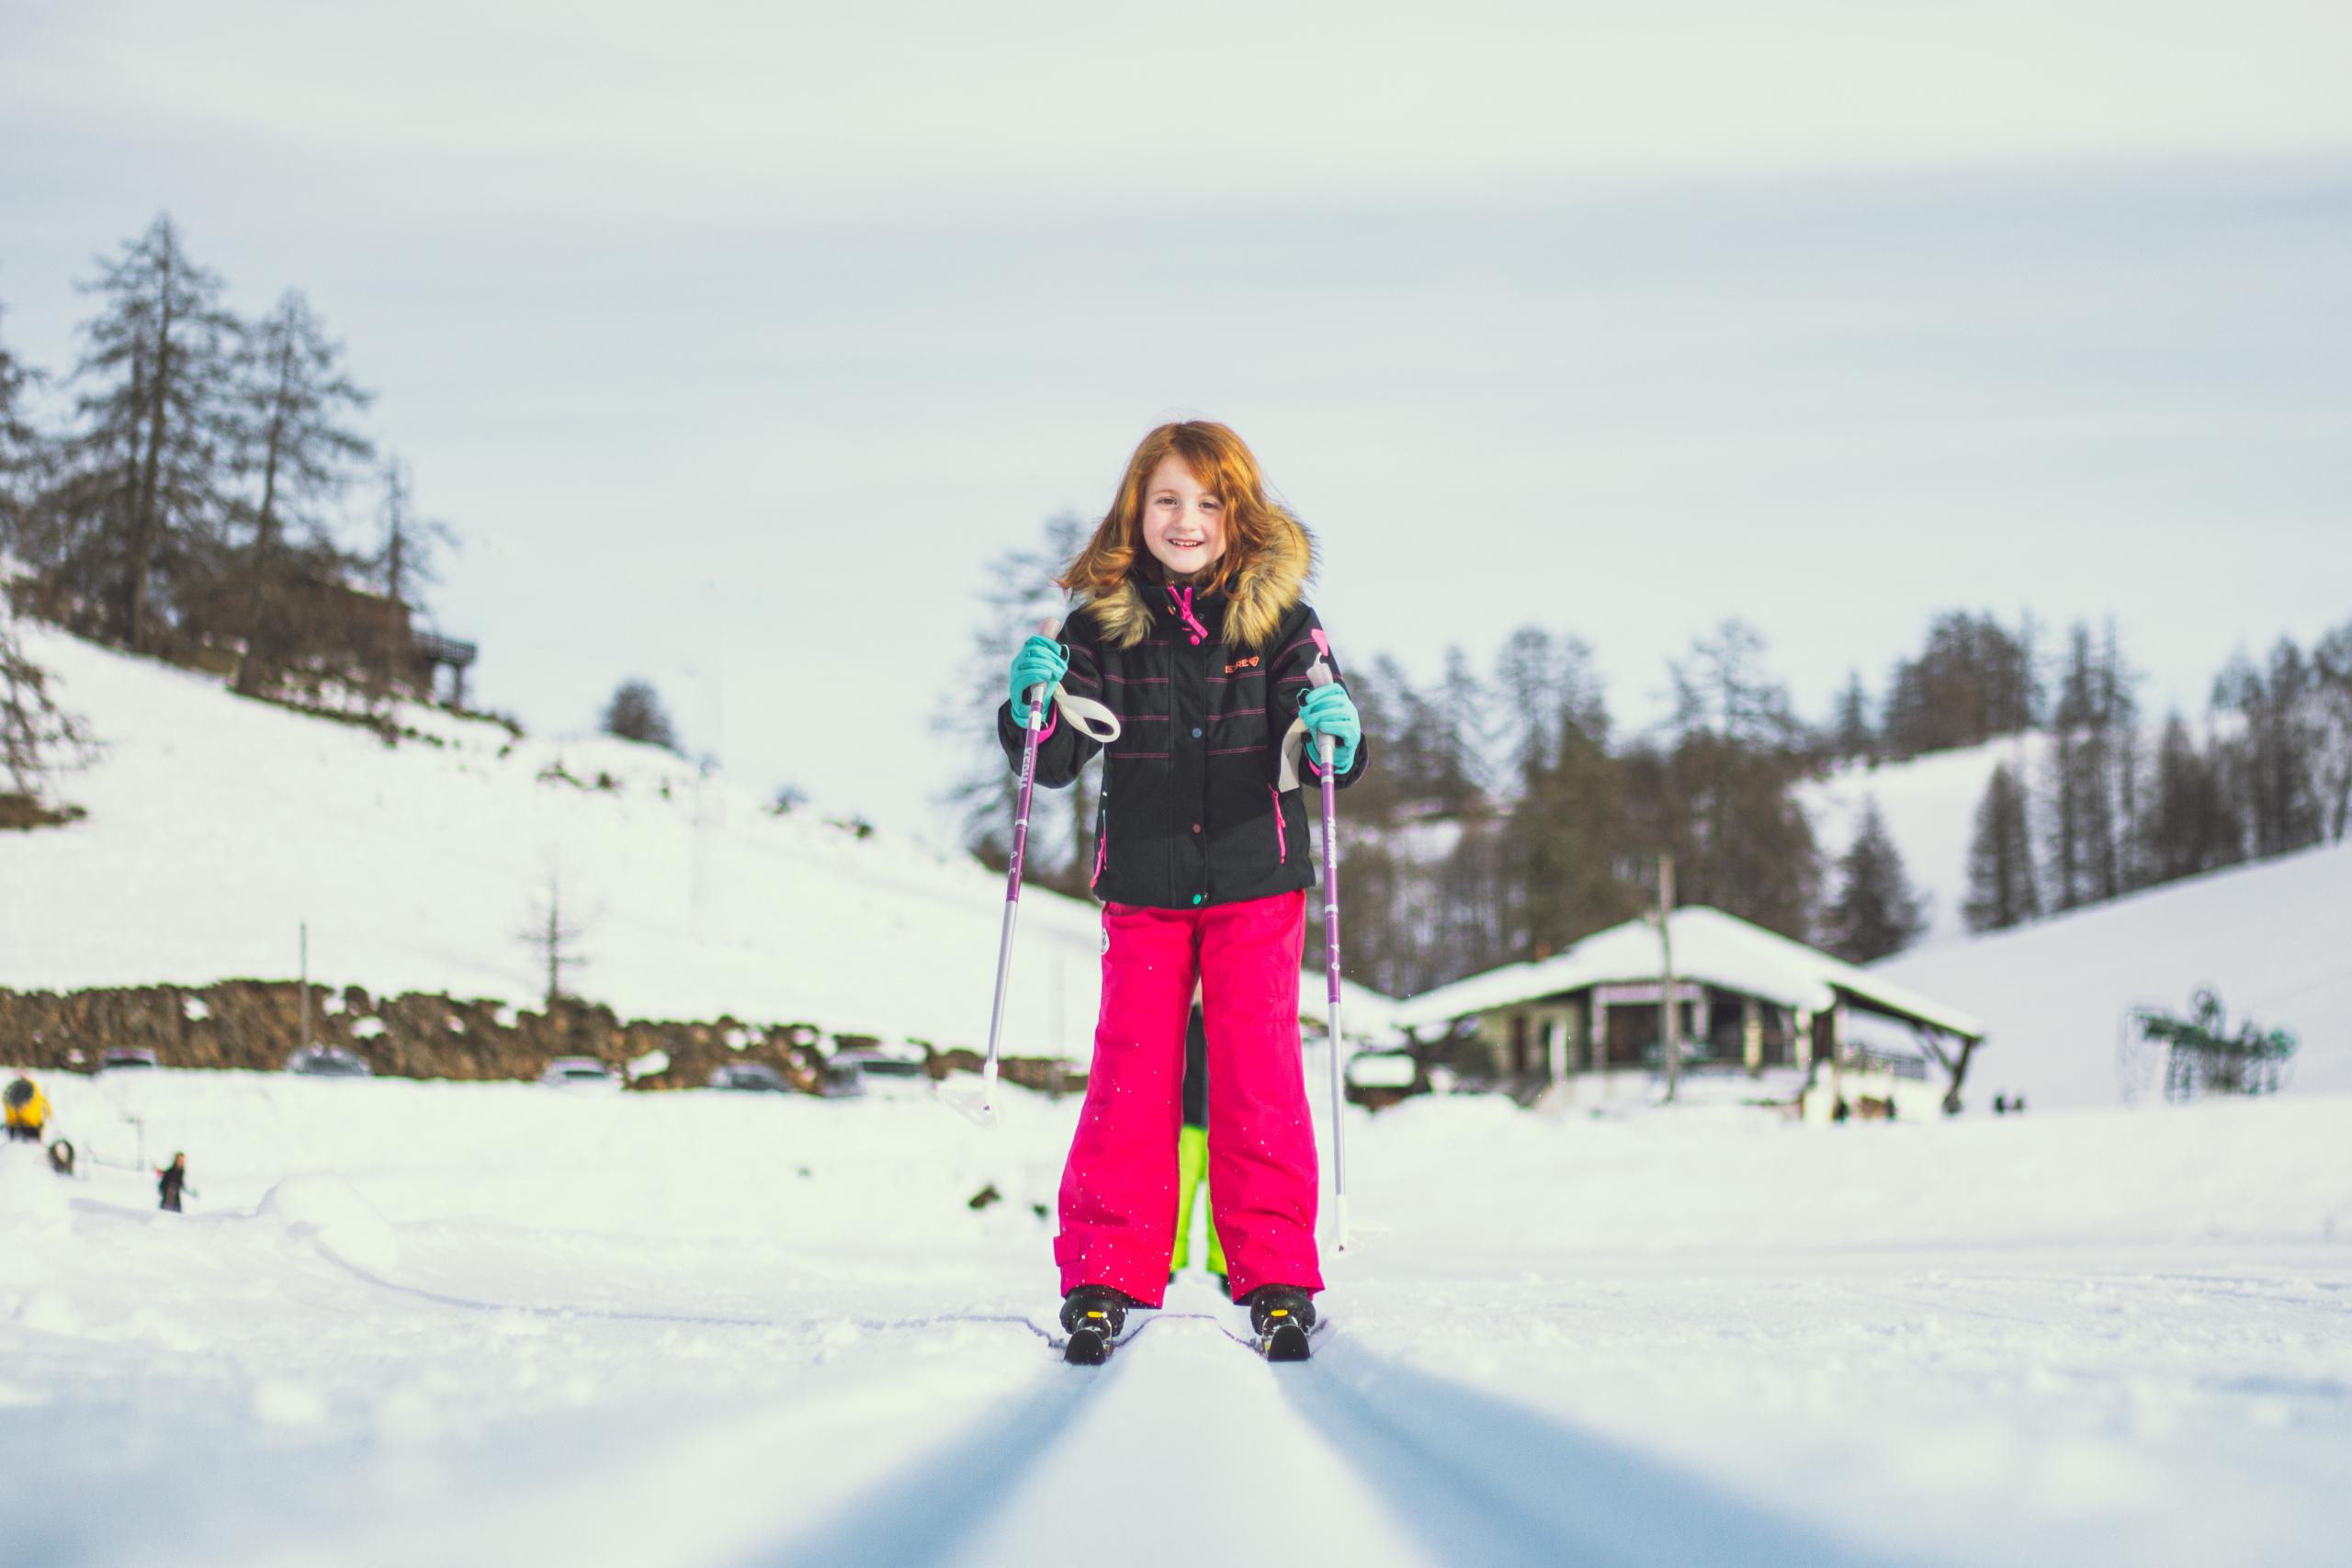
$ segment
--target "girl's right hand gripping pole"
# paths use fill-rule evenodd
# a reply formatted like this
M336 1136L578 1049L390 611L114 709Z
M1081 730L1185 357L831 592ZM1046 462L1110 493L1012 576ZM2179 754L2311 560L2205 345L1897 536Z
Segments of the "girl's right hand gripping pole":
M1327 734L1315 737L1320 766L1324 852L1324 923L1327 965L1327 1042L1329 1050L1334 1223L1334 1254L1344 1255L1349 1251L1349 1213L1344 1156L1344 1048L1341 1029L1341 971L1338 874L1340 857L1336 830L1336 793L1333 739ZM1324 656L1308 671L1310 686L1334 684L1329 648L1318 632L1316 640Z
M1046 708L1054 694L1051 687L1043 682L1031 689L1012 842L988 1043L982 1072L981 1116L993 1118L999 1074L1001 1038L1035 775L1039 738ZM1052 637L1057 623L1049 621L1040 626L1041 635Z

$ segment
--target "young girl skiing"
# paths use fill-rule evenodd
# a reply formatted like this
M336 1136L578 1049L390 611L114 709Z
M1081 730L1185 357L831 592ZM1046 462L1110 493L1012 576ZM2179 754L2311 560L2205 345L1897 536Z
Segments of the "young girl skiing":
M1297 1018L1306 890L1317 882L1299 784L1317 778L1315 738L1331 737L1336 784L1351 784L1368 761L1359 720L1303 589L1314 565L1311 541L1297 519L1269 499L1253 454L1227 427L1201 422L1160 425L1134 452L1111 508L1060 580L1076 603L1057 640L1033 636L1014 656L999 737L1016 769L1022 760L1033 687L1102 702L1122 722L1105 757L1092 879L1104 906L1102 1001L1088 1089L1061 1182L1056 1254L1075 1354L1080 1331L1114 1337L1128 1308L1161 1303L1173 1247L1186 1025L1196 982L1205 1022L1209 1192L1234 1300L1247 1303L1261 1337L1312 1327L1321 1280L1316 1248L1317 1168ZM1036 783L1066 787L1101 747L1078 724L1058 722L1048 700L1037 747ZM1286 768L1284 745L1295 721L1306 733L1303 757Z

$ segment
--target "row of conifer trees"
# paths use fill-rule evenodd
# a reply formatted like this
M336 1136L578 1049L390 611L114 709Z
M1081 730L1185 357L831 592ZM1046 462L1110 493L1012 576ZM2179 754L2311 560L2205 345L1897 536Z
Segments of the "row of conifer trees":
M353 628L323 623L334 597L297 591L304 581L373 590L401 604L414 602L447 530L416 515L407 466L379 450L359 423L372 399L349 375L344 353L300 289L287 289L263 315L243 318L228 307L223 278L191 256L170 217L161 216L79 283L95 308L78 327L78 361L61 377L19 363L0 338L0 547L29 573L14 585L20 604L81 634L138 650L182 658L207 645L234 647L243 690L265 691L293 660L327 649L356 664L406 658L407 649L336 648ZM363 481L380 493L370 536L355 543L342 502Z

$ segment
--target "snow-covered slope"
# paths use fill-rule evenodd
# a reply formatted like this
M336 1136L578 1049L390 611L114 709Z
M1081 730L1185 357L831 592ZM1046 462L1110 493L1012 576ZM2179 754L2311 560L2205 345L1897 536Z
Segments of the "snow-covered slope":
M1967 892L1967 858L1977 808L1996 767L2006 762L2030 786L2037 781L2048 737L2035 732L1872 768L1855 763L1842 767L1825 779L1801 784L1796 793L1826 856L1841 855L1858 831L1865 804L1874 800L1915 890L1924 896L1928 926L1918 945L1924 949L1969 937L1961 911Z
M878 833L864 839L806 810L772 817L755 795L661 750L604 737L513 739L502 727L403 705L396 721L431 738L389 748L373 733L233 696L214 678L116 653L25 622L26 652L57 675L61 702L88 720L103 748L93 768L63 781L63 795L90 812L73 828L0 837L0 985L25 990L296 975L299 926L309 922L312 976L329 983L533 1001L545 974L524 935L560 883L565 920L582 925L582 967L566 985L630 1018L737 1018L978 1048L985 1040L1004 895L1000 875ZM1099 922L1094 906L1032 888L1024 894L1007 1024L1009 1053L1088 1058L1099 986ZM1359 989L1347 998L1351 1031L1378 1027L1385 1000ZM926 738L911 733L897 766L922 767Z
M1053 1353L1052 1192L1080 1103L1013 1092L1000 1122L981 1129L921 1099L582 1094L514 1084L313 1081L274 1074L171 1072L51 1080L60 1130L98 1156L189 1153L190 1212L157 1214L152 1175L109 1164L62 1183L26 1147L0 1148L0 1500L8 1562L242 1568L799 1563L1195 1563L1232 1541L1245 1561L1363 1564L2000 1564L2173 1568L2338 1562L2352 1437L2350 1098L1825 1127L1723 1111L1598 1121L1521 1111L1498 1097L1427 1098L1349 1122L1357 1246L1326 1257L1328 1331L1306 1366L1269 1367L1227 1341L1241 1319L1193 1270L1107 1369L1069 1369Z
M2352 842L2192 878L2000 933L1906 953L1875 966L1873 971L1977 1014L1987 1025L1992 1044L1971 1077L1981 1101L2003 1087L2046 1106L2112 1104L2124 1093L2118 1060L2123 1014L2133 1005L2156 1005L2184 1013L2195 987L2213 987L2235 1021L2250 1014L2266 1027L2291 1028L2301 1039L2290 1082L2298 1091L2352 1089Z

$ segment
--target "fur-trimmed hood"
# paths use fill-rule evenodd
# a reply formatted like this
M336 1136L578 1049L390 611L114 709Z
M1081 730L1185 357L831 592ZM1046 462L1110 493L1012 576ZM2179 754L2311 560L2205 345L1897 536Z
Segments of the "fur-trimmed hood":
M1224 602L1224 634L1228 644L1261 649L1272 641L1286 615L1299 603L1316 565L1313 537L1305 526L1284 512L1277 530L1265 547L1238 575L1231 596ZM1101 628L1104 644L1121 649L1134 647L1150 634L1154 611L1137 577L1132 573L1111 594L1081 601ZM1138 562L1156 571L1158 564L1146 556Z

